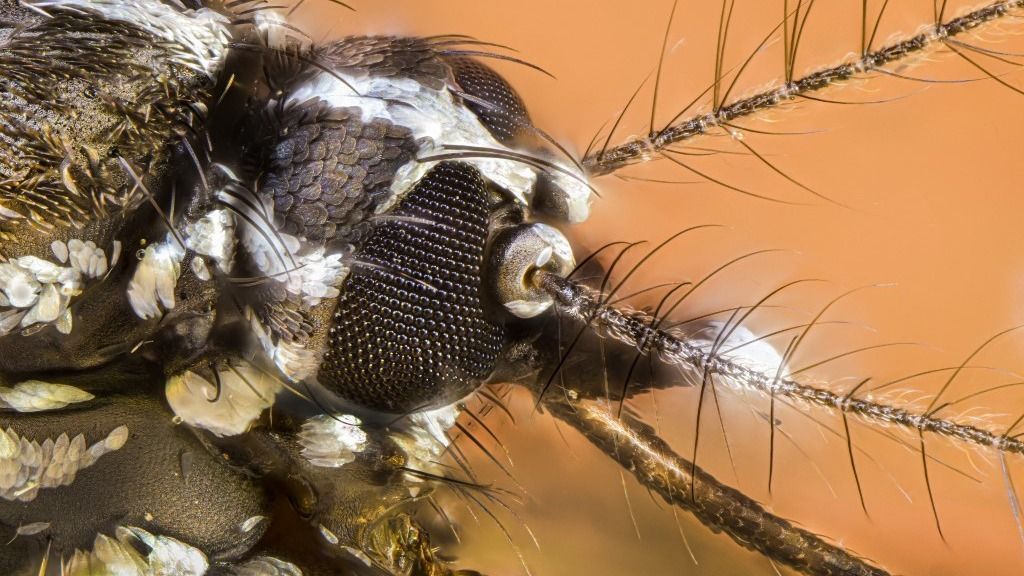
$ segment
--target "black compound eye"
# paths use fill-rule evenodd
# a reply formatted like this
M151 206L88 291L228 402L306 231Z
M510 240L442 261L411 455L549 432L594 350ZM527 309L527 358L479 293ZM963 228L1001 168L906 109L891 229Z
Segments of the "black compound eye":
M317 380L345 399L375 410L400 413L446 404L471 392L492 373L505 338L501 326L486 315L483 293L483 261L489 233L489 207L485 182L476 168L464 163L446 162L433 167L389 214L397 217L376 226L353 257L357 263L342 288Z
M478 61L464 57L447 58L456 82L467 97L466 106L471 109L495 139L503 144L510 145L515 144L519 138L532 136L534 132L531 119L524 103L512 86L490 67Z

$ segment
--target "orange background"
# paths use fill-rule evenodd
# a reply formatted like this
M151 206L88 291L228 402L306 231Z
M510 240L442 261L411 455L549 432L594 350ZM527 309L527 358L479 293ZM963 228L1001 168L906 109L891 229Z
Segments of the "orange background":
M763 332L801 319L846 289L883 282L896 286L860 292L836 306L828 317L855 323L818 329L793 366L869 344L906 341L924 344L865 353L824 366L814 374L840 388L871 374L880 382L921 370L959 364L976 346L998 331L1024 322L1024 254L1020 249L1024 163L1019 162L1023 97L993 81L929 84L876 76L828 91L827 98L851 102L898 99L884 104L842 105L801 101L742 124L761 130L815 133L780 137L747 133L744 140L794 179L848 207L821 202L748 155L693 156L685 160L749 191L810 205L794 206L758 201L709 183L666 185L606 177L594 182L604 197L594 203L592 221L570 230L580 254L611 240L659 240L690 225L716 222L730 227L688 238L658 258L636 286L698 277L737 254L766 247L788 250L751 261L719 279L691 302L684 315L752 302L781 283L800 278L825 278L828 284L796 289L777 302L789 308L766 314L750 327ZM793 441L779 440L775 491L766 493L767 426L740 397L728 398L725 417L739 477L733 476L717 424L708 424L700 458L723 480L768 504L775 512L847 546L900 575L1021 574L1024 557L997 460L992 454L930 438L929 451L964 473L930 466L947 545L937 536L921 474L919 456L856 424L857 442L877 463L858 455L870 516L860 510L843 442L787 409L779 414ZM511 2L468 0L351 0L358 12L348 12L323 0L309 0L293 17L317 38L347 34L466 34L520 49L520 56L553 72L557 81L512 64L494 63L522 93L538 125L580 152L600 126L612 120L641 81L654 70L671 1L518 0ZM682 511L677 515L566 429L563 440L548 417L531 413L529 399L516 397L517 427L496 416L489 419L511 450L517 477L528 490L526 504L512 506L538 537L538 551L517 518L498 510L533 574L774 574L774 568L763 558L709 532ZM662 123L711 83L719 3L681 0L671 33L656 116ZM860 1L840 0L814 5L796 65L797 72L834 63L860 47ZM495 574L523 573L512 549L484 514L477 524L460 503L449 501L464 535L461 547L438 537L468 567ZM738 0L725 60L727 69L737 65L782 18L782 1ZM636 406L686 456L692 441L694 393L683 390L637 400ZM1024 410L1024 389L983 396L949 413L960 418L978 417L999 431ZM905 75L931 79L977 79L983 74L951 54L934 51L898 71ZM893 0L875 45L895 34L909 34L933 18L929 1ZM782 41L765 48L737 83L735 97L782 77ZM998 340L974 363L1024 372L1024 332ZM1012 19L967 39L1003 51L1024 51L1024 22ZM648 130L651 97L650 82L613 140ZM972 372L957 378L949 399L1014 379L1012 375ZM696 180L680 168L661 162L626 172L631 176L669 180ZM909 381L906 401L925 399L943 383L942 377ZM746 150L722 135L693 144L740 153ZM467 442L463 450L477 458L481 476L503 479ZM972 53L973 59L1002 74L1010 67ZM1024 485L1019 455L1008 460ZM698 563L695 568L679 532L688 539ZM833 427L840 419L823 413L816 415ZM1018 73L1000 78L1024 87ZM964 5L952 1L946 13L954 14ZM762 411L766 404L753 398L748 404Z

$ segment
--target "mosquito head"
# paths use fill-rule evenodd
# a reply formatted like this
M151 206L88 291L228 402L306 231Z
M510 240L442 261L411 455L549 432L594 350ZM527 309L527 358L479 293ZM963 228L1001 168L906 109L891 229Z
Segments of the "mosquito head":
M399 414L443 406L466 396L491 377L514 332L547 311L552 301L529 281L536 269L566 275L573 264L571 247L558 230L539 221L576 222L588 217L591 189L577 162L533 124L519 96L501 76L475 58L502 57L489 45L461 37L355 37L293 53L266 47L276 59L288 59L300 70L270 95L246 142L256 184L239 175L216 195L239 228L239 252L231 273L245 284L238 298L250 313L253 330L268 356L290 380L318 385L348 403L372 411Z

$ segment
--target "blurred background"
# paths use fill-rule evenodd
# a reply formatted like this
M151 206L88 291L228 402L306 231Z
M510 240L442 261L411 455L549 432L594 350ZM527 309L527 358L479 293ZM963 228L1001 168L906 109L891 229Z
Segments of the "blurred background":
M902 76L874 74L821 94L834 103L800 100L742 123L746 148L724 133L693 142L682 161L733 186L793 204L759 200L704 180L669 161L655 162L594 181L601 193L588 223L567 229L581 257L610 240L660 240L691 225L715 223L726 227L689 236L658 256L634 281L635 288L700 277L721 263L749 251L772 248L783 251L748 260L692 296L680 318L753 302L782 283L805 277L826 280L787 291L773 302L780 307L753 316L749 328L760 334L809 319L822 306L845 290L879 283L888 286L859 291L832 307L826 319L849 322L817 327L790 366L794 368L856 348L889 342L915 343L853 355L815 369L814 379L846 391L867 375L881 383L924 370L958 365L989 336L1024 322L1024 254L1020 249L1024 163L1019 162L1023 95L985 76L982 67L1010 86L1024 87L1024 77L1006 62L967 51L979 67L938 48L891 70ZM868 514L861 509L838 416L780 408L774 489L767 491L768 428L765 399L726 394L722 411L734 462L730 464L718 418L711 411L704 416L700 461L721 480L746 492L782 516L848 547L899 575L1020 574L1024 551L998 457L929 436L927 449L938 461L929 468L946 542L937 534L917 452L862 424L852 425ZM495 510L512 542L487 515L454 498L444 500L462 543L428 510L421 516L460 565L493 574L534 575L787 573L662 502L573 433L533 409L529 396L512 394L515 425L495 410L487 419L511 455L524 502ZM491 61L519 90L539 126L581 154L601 126L608 128L644 79L650 77L610 141L649 131L653 77L672 2L408 0L349 0L356 12L323 0L306 0L290 18L318 40L352 34L464 34L516 48L520 57L549 70L557 80L509 62ZM720 3L680 0L668 39L654 124L661 126L713 83ZM862 1L814 2L795 59L796 75L837 62L862 48ZM631 405L686 457L692 452L696 393L690 388L639 397ZM783 1L737 0L723 56L725 70L735 70L784 17ZM1011 372L1024 370L1023 330L994 341L971 363L1006 371L968 370L950 386L948 401L1019 379ZM944 414L1004 431L1024 409L1024 390L1012 386L950 407ZM894 0L878 26L875 48L935 20L930 0ZM780 38L761 49L732 90L732 100L783 78L784 43ZM1007 62L1024 49L1024 24L1015 16L962 40L997 51ZM950 372L908 380L890 400L925 406ZM462 448L482 476L514 490L516 486L467 441ZM1024 467L1017 455L1007 459L1009 473L1024 484ZM884 2L867 2L869 30ZM969 5L951 0L945 14L953 16ZM783 177L780 172L835 202L825 201ZM707 110L706 96L694 110Z

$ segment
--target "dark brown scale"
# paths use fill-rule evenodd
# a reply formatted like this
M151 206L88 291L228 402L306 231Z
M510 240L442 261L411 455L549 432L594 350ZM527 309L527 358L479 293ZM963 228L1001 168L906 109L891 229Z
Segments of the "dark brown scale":
M358 108L333 108L320 100L313 100L287 109L281 121L281 137L269 151L263 192L272 196L276 213L283 231L314 243L337 241L358 242L357 229L390 194L391 181L396 170L411 159L415 148L408 130L380 118L364 124Z
M503 331L485 316L481 293L481 269L488 232L489 213L485 183L476 169L461 163L441 163L425 176L391 214L430 220L431 224L396 221L377 226L354 257L374 267L356 267L342 289L319 376L319 381L349 401L387 412L404 412L448 403L470 392L491 373L503 343Z
M385 78L390 77L412 79L422 85L436 90L444 87L450 78L451 71L448 65L437 52L429 40L420 38L381 36L348 37L315 50L314 56L333 70L344 71L354 71L372 76Z

